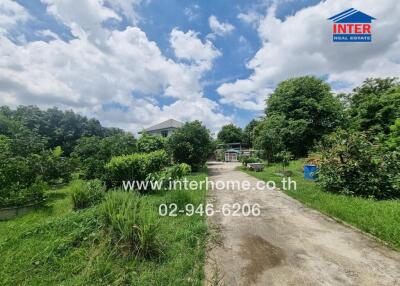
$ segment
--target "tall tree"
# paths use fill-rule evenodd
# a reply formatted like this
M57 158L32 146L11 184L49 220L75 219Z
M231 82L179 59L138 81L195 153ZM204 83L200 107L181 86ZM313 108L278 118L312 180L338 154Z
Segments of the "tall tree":
M359 87L354 90L350 96L351 110L350 108L351 125L355 130L367 132L368 136L370 139L379 134L388 134L390 130L390 126L394 124L396 119L400 117L400 82L395 78L376 79L369 78Z
M332 131L341 125L344 117L343 104L331 93L330 86L321 80L313 76L304 76L286 80L280 83L275 90L267 100L267 106L265 111L267 116L265 120L269 120L272 115L279 115L284 117L284 129L281 133L285 136L282 140L286 149L298 157L305 156L315 143L324 135Z
M172 155L174 160L178 163L186 163L192 166L192 168L196 169L204 165L206 161L212 150L212 141L209 130L204 126L203 126L201 122L196 120L196 121L186 123L168 138L168 148Z
M247 145L249 147L253 147L254 144L255 130L260 121L253 119L246 125L243 131L243 143Z
M242 142L243 138L243 132L241 128L236 126L233 124L227 124L229 125L224 125L217 135L218 140L224 143L238 143Z

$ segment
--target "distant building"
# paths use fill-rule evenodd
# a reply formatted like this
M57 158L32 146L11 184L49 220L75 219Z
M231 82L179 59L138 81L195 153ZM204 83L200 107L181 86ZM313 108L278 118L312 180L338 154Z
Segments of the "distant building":
M224 144L219 144L215 152L215 156L219 161L232 162L237 162L241 156L254 156L257 152L257 150L246 148L248 147L241 143L228 143Z
M138 133L140 134L145 132L151 135L159 135L163 137L168 137L178 129L183 126L183 123L175 120L174 119L170 119L165 121L147 128L140 132Z

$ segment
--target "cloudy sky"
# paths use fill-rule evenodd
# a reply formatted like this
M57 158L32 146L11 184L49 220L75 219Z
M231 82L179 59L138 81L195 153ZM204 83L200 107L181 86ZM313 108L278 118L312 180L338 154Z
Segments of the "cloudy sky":
M400 0L328 0L324 1L308 0L218 0L212 1L162 0L0 0L0 105L34 104L44 108L56 106L62 109L72 109L82 114L98 118L104 125L120 127L134 132L165 119L174 118L182 121L199 119L215 132L222 125L231 122L243 126L251 119L261 114L264 107L264 100L280 81L294 76L312 74L330 83L334 91L348 91L368 77L400 76ZM349 8L358 9L374 17L372 43L332 43L331 23L326 19Z

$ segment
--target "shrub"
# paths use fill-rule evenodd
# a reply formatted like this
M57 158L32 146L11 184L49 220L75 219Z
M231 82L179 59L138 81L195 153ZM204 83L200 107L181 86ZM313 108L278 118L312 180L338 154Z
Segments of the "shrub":
M4 188L0 189L0 208L4 207L19 206L43 202L45 197L44 192L48 189L48 185L44 182L39 179L38 178L35 182L28 187L18 184L18 183L10 185Z
M165 151L161 150L145 154L146 153L138 153L130 155L126 155L114 157L105 165L107 182L108 186L119 186L123 183L121 182L130 180L141 181L145 180L150 173L155 173L160 171L164 168L169 164L169 159Z
M290 163L291 160L293 160L293 154L291 152L287 151L282 151L278 153L275 156L278 162L280 162L282 166L283 170L284 171L285 171L285 167L288 167Z
M75 210L79 209L83 209L94 205L98 203L103 199L105 192L105 188L103 183L100 180L96 179L87 182L79 180L73 182L71 186L72 190L72 199Z
M247 164L252 163L261 163L262 161L262 160L256 157L246 156L241 156L239 159L243 166L247 166Z
M101 212L105 225L116 243L131 250L134 255L140 255L146 257L151 257L159 253L160 247L157 237L157 233L159 224L156 214L152 211L152 207L140 197L134 193L115 191L108 193L101 207Z
M142 152L147 153L159 150L164 149L167 140L163 137L158 135L151 135L145 132L144 132L141 137L137 140L137 148L139 152Z
M167 145L171 153L173 158L176 163L185 163L190 165L195 170L201 168L205 163L213 151L214 145L213 146L209 130L198 121L195 121L186 123L169 137Z
M148 180L157 181L167 182L180 179L181 178L187 175L191 172L191 168L190 165L183 163L179 164L176 164L170 167L164 168L162 171L154 173L150 173L147 177Z
M368 141L366 134L354 132L350 134L346 132L332 134L324 143L326 147L322 149L319 176L319 182L325 190L332 192L381 199L400 198L400 154L397 152L384 152L377 146Z

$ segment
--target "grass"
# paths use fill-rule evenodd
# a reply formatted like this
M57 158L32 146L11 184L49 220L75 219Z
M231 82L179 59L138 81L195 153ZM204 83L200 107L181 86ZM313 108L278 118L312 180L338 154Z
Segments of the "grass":
M378 201L371 199L341 195L324 192L316 182L303 179L303 170L304 160L292 161L287 169L293 172L291 178L297 182L297 189L285 190L282 189L281 177L275 174L282 169L281 165L273 164L267 167L261 172L253 172L240 167L241 170L261 180L268 181L275 181L276 185L283 191L290 196L298 200L304 204L325 214L345 222L374 236L386 242L394 248L400 250L400 200L396 200Z
M173 217L159 217L157 235L160 246L161 255L149 258L124 255L114 244L113 237L102 227L101 204L74 212L71 197L71 187L67 186L49 193L50 199L48 206L40 208L24 216L5 222L0 222L0 285L202 285L204 278L204 272L206 229L205 217L197 215L190 216L180 215ZM174 199L179 199L182 195L177 191L161 191L156 194L140 197L148 208L149 214L158 214L158 205ZM205 190L188 191L189 195L183 195L185 200L194 203L205 202ZM205 180L206 173L198 173L189 176L188 180Z

